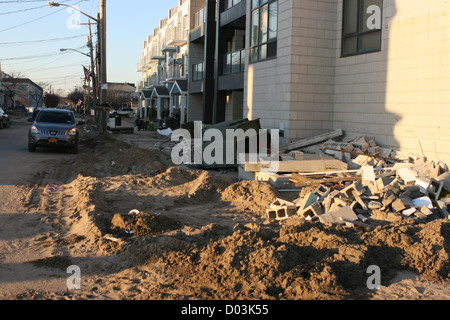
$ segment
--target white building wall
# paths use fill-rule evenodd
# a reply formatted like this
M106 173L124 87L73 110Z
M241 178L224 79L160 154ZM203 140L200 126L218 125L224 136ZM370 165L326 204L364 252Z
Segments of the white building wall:
M291 63L291 52L292 30L291 26L292 16L292 4L293 0L279 0L278 33L278 54L276 59L275 59L248 64L249 49L246 50L246 65L244 77L244 112L243 116L251 120L261 118L261 127L269 129L283 129L287 132L290 117L291 97L291 77L290 73ZM247 19L246 26L246 39L250 39L250 19ZM247 1L247 17L251 17L251 1Z
M345 58L337 58L336 67L335 103L333 116L334 128L342 127L349 135L362 134L374 136L379 144L391 147L406 154L419 155L425 154L429 159L450 163L450 10L447 0L420 1L416 0L401 1L397 0L385 0L383 11L383 36L381 52ZM338 3L338 28L342 20L342 0ZM335 36L340 39L340 27ZM336 53L340 55L340 42Z

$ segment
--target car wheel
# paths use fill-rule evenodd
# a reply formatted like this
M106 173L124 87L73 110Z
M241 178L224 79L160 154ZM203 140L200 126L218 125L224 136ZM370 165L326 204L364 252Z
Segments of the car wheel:
M36 147L30 144L29 143L28 148L29 152L36 152Z

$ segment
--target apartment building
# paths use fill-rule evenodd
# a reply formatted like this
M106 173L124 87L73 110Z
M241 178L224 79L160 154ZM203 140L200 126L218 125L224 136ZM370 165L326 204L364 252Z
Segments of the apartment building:
M262 126L271 129L280 129L281 143L309 137L340 128L348 135L364 135L374 137L379 144L404 153L423 154L434 160L450 163L450 9L447 0L416 0L228 0L179 1L177 12L184 6L189 24L184 26L188 37L177 48L176 55L184 54L185 67L182 80L187 82L181 104L185 109L185 121L202 120L205 124L240 118L260 119ZM168 65L168 56L161 46L151 54L158 54L161 59L145 65L154 67L152 72L145 73L148 79L160 76L163 72L155 73L162 62ZM168 92L166 96L154 94L159 99L166 99L168 114L174 104L170 93L181 92L180 88L175 88L166 75L166 83L160 78L158 84L164 84ZM147 41L149 43L160 36L164 22ZM173 18L170 12L167 22Z

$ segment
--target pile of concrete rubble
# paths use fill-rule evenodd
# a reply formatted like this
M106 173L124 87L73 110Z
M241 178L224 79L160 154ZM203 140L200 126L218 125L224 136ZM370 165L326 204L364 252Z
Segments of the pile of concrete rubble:
M399 221L406 218L425 220L450 219L447 207L450 203L450 174L446 164L429 161L424 157L397 159L391 157L392 150L379 147L374 140L363 137L346 138L341 141L328 140L301 148L285 148L280 156L282 160L298 164L298 168L306 168L305 163L312 161L316 164L330 160L329 155L337 161L341 161L345 166L335 165L331 168L325 168L323 172L315 172L308 170L271 174L278 177L267 180L273 182L282 181L287 189L287 178L292 187L300 188L299 197L293 201L278 199L267 208L266 215L268 219L284 220L296 215L308 219L318 219L325 223L348 224L371 229L370 220ZM316 160L304 160L306 155L320 155Z

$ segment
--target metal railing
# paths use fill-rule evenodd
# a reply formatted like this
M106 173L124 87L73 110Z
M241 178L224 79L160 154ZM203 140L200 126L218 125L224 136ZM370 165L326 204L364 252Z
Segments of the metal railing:
M225 75L237 73L244 72L245 66L245 49L241 49L241 50L225 54L224 56L223 65L223 74Z

